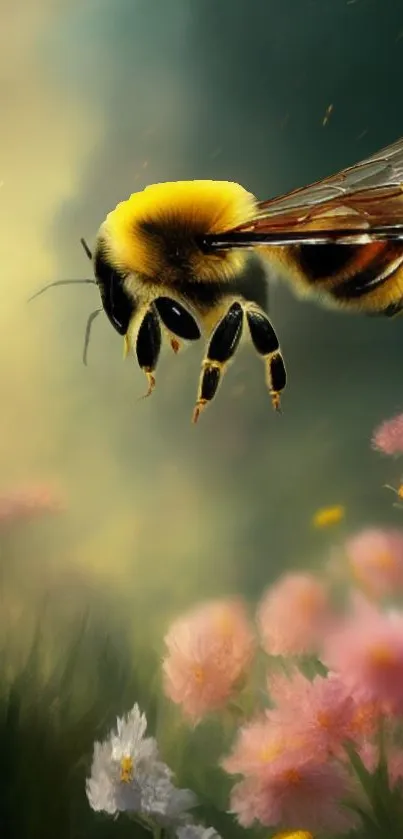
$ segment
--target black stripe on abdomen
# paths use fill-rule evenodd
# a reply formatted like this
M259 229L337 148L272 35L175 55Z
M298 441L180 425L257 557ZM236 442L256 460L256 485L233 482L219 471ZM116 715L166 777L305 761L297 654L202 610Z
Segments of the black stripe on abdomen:
M349 263L353 262L357 254L357 248L362 246L350 245L341 245L326 244L322 245L306 245L296 246L292 253L293 259L308 280L314 283L333 278L340 273L344 273L348 269Z
M390 282L401 267L400 263L392 270L387 271L399 256L403 257L403 249L398 247L391 243L385 243L384 248L374 255L373 259L366 264L362 269L358 263L356 272L353 271L353 264L350 269L352 274L348 279L341 279L332 286L331 291L332 296L340 300L344 299L359 298Z

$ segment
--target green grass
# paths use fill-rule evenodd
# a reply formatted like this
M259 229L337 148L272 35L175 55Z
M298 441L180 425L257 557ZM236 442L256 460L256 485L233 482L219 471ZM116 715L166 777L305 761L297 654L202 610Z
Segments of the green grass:
M219 768L218 760L228 749L232 730L215 719L192 731L183 724L176 709L161 698L157 685L161 676L158 657L141 654L135 656L127 644L128 628L106 635L101 629L101 620L93 616L82 620L78 629L66 636L56 632L54 619L44 618L38 629L23 667L12 677L5 677L14 661L6 649L0 653L0 665L3 676L0 682L0 834L2 839L98 839L146 838L145 831L123 814L116 819L91 811L86 797L85 782L90 770L94 740L103 740L115 724L116 716L126 713L136 701L147 714L149 735L157 735L163 757L176 773L178 785L193 788L201 801L194 817L208 825L213 825L226 837L237 839L247 835L225 811L228 798L229 780ZM57 662L49 667L48 660Z
M95 814L89 807L85 792L85 781L90 769L94 740L103 738L114 723L116 715L130 708L134 701L145 701L144 689L138 684L130 655L122 642L98 634L97 628L86 621L60 653L59 662L45 680L43 676L43 652L46 642L46 633L38 632L25 665L17 676L0 684L0 819L2 839L73 839L97 837L101 839L143 836L141 828L124 818L115 820ZM147 702L150 719L155 715L148 696Z

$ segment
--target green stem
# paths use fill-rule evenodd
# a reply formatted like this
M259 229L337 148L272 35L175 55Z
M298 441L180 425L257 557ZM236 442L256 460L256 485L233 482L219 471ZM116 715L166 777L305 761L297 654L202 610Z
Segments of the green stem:
M370 804L372 804L373 788L373 780L371 775L365 767L360 757L356 751L352 742L348 741L344 745L345 750L349 759L354 772L361 785L361 786L367 797Z
M132 820L138 824L150 833L152 833L155 839L160 839L161 829L160 827L157 827L153 820L144 815L130 813Z

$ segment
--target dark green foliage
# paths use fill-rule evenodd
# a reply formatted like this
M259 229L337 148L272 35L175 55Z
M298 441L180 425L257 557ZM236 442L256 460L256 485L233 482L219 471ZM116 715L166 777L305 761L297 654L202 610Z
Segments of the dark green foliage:
M132 660L123 644L97 633L96 628L85 620L68 647L60 650L59 664L45 681L40 674L44 639L39 631L22 672L7 683L3 681L0 687L0 819L2 839L61 839L142 837L145 833L140 827L123 817L116 820L91 812L85 793L85 780L90 768L94 740L103 738L114 724L116 715L129 709L135 701L144 702L144 673L141 688L138 684ZM151 721L155 713L148 700L146 707Z
M375 771L369 772L352 744L346 747L351 764L365 796L366 801L361 806L355 801L351 803L351 807L360 817L363 826L361 831L350 834L357 839L395 839L400 839L403 834L403 816L401 788L399 784L392 790L390 786L386 758L383 747L383 738L381 734L380 753L380 759Z

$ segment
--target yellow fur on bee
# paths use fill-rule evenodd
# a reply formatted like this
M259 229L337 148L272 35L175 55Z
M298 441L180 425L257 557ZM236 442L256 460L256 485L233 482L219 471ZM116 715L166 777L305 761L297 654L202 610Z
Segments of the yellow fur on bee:
M160 183L146 187L143 191L132 194L127 200L120 203L108 215L100 232L111 260L116 267L124 271L154 278L167 268L165 253L160 239L142 228L142 223L152 223L168 233L174 231L178 241L186 250L186 255L194 275L204 280L225 278L232 275L243 267L246 256L239 251L205 255L192 245L192 237L223 233L253 218L256 214L256 202L254 196L236 183L223 181L195 180L189 181Z

